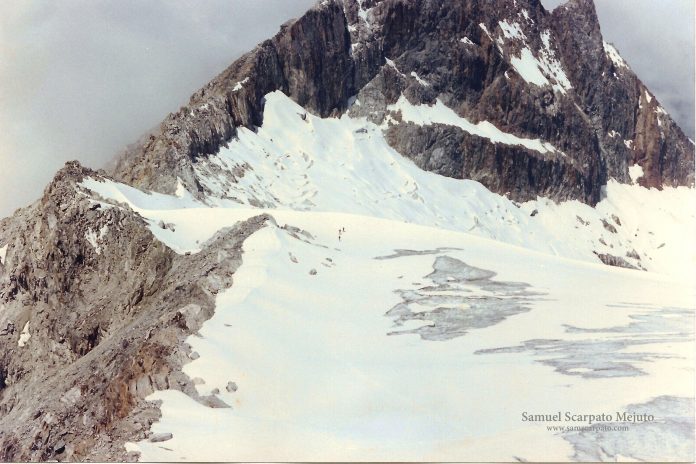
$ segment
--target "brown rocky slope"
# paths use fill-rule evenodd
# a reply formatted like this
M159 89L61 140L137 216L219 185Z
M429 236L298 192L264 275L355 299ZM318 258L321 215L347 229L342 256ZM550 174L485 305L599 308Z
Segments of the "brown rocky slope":
M96 199L78 184L87 176L98 179L103 177L72 162L59 172L38 203L18 211L14 217L0 221L0 242L7 244L6 255L0 263L0 461L89 460L123 460L136 458L125 453L124 441L148 437L150 424L160 416L157 408L143 399L157 389L175 388L212 407L223 407L214 397L199 397L191 380L179 369L192 354L183 340L213 314L215 294L232 285L235 270L240 266L243 240L264 225L271 218L261 215L219 232L203 246L201 253L179 256L153 236L144 219L126 206Z

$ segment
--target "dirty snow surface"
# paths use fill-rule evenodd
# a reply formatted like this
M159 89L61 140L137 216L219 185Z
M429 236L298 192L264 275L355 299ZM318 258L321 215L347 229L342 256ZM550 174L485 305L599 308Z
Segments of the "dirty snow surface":
M686 188L655 190L609 182L604 199L594 208L576 202L554 203L542 198L519 206L471 181L457 181L422 172L387 146L380 128L358 118L322 119L309 115L280 93L267 95L264 125L255 132L241 130L229 147L196 166L198 177L209 193L203 203L179 188L177 196L148 194L117 183L88 179L81 184L98 201L117 200L139 212L159 239L178 253L195 252L218 230L257 214L268 213L274 219L244 242L243 262L231 288L217 295L215 315L187 342L199 356L184 367L201 394L215 394L228 408L209 408L176 390L157 391L148 399L160 402L162 415L150 432L168 440L128 443L127 449L141 452L142 461L442 461L691 460L694 452L694 249L694 191ZM598 420L528 421L524 416L558 414L610 416ZM604 266L595 253L617 255L641 271ZM653 415L653 420L624 422L623 416Z

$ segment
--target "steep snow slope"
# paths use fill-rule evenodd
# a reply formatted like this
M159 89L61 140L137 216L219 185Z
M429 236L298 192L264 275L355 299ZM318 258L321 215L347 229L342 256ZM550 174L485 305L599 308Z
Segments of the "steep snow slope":
M473 181L451 179L423 171L389 147L379 127L361 118L321 118L313 116L280 92L274 92L266 96L264 124L254 132L240 127L238 137L219 153L196 163L197 180L212 192L205 205L198 203L180 186L177 198L157 194L147 195L123 184L85 183L88 187L109 197L129 202L155 225L161 220L177 225L176 214L170 211L183 207L206 207L280 209L352 213L461 231L560 256L599 263L596 253L620 257L635 267L689 278L695 265L693 237L696 232L696 197L693 190L683 187L659 191L610 181L606 188L606 197L594 208L576 201L559 204L543 199L518 205ZM220 212L204 209L197 212L202 221L212 221L222 227L225 223ZM158 235L172 235L171 230L152 227ZM174 250L182 252L197 249L193 243ZM424 104L418 114L428 114Z

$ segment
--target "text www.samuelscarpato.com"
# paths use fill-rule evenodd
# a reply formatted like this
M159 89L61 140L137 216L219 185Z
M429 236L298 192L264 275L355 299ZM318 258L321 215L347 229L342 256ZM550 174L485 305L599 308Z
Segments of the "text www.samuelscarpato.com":
M622 432L630 430L628 425L593 425L589 426L571 425L570 426L546 425L547 431L554 432L612 432L617 431Z

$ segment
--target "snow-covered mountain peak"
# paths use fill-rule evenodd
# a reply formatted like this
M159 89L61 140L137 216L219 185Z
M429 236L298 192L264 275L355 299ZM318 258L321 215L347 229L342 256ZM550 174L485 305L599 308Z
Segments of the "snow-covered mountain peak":
M192 96L188 103L119 157L114 170L96 172L70 162L47 187L41 199L0 222L0 460L240 461L381 460L417 461L688 460L693 454L693 280L696 222L693 145L612 47L603 40L592 0L572 0L548 13L538 0L324 0L244 56ZM657 421L633 421L628 431L612 418L595 420L603 431L552 429L523 417L549 411L651 413Z

